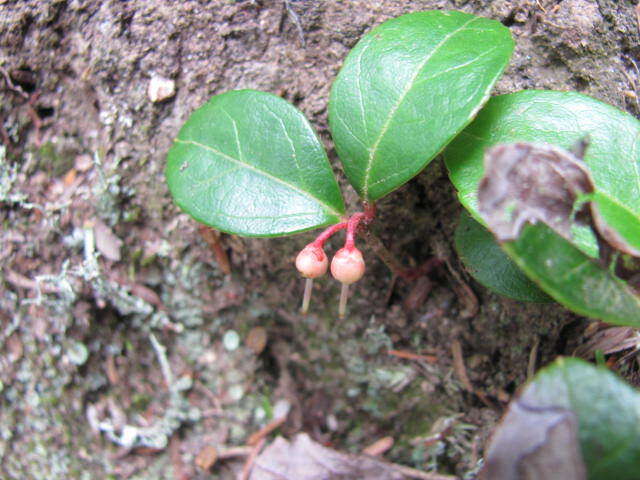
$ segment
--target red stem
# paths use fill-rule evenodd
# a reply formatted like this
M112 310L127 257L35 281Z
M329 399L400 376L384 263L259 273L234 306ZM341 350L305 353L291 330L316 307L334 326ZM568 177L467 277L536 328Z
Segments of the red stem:
M366 218L365 213L359 212L354 214L349 218L347 226L347 230L346 239L345 243L344 248L349 251L353 250L355 247L355 238L357 231L359 225L362 220Z
M347 229L346 241L344 248L351 250L355 247L355 238L361 221L365 226L372 222L375 217L376 211L375 203L364 202L364 211L353 214L348 220L331 226L324 230L310 245L321 248L323 247L325 242L332 236L339 231L343 229Z
M368 224L372 222L375 217L376 213L376 207L375 203L364 202L364 223L368 225Z
M348 222L342 222L331 226L326 229L313 241L311 245L322 248L324 244L329 238L340 230L347 228Z

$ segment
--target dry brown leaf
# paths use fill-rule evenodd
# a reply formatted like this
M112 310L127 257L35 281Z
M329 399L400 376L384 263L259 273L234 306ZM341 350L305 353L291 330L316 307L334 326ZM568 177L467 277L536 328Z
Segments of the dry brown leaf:
M210 445L206 445L200 450L195 459L195 463L197 467L204 471L209 471L216 462L218 458L218 451L214 446Z
M538 145L526 143L514 143L492 147L485 155L485 173L478 190L479 211L500 242L516 240L526 223L534 224L540 221L546 224L566 239L570 239L574 205L579 195L591 193L594 188L590 175L583 162L569 152L549 145Z
M104 257L113 261L119 261L121 258L121 252L120 252L123 242L120 238L117 237L109 227L100 220L96 220L94 226L94 230L96 245L97 248Z
M486 454L486 462L480 476L480 480L586 480L586 470L582 457L577 435L578 424L574 413L568 410L559 408L542 408L527 405L522 398L512 403L492 438Z
M592 226L602 239L616 250L634 256L640 256L640 252L630 244L613 228L608 225L595 202L587 202L578 211L574 211L579 196L594 193L595 187L587 166L581 159L588 144L584 140L575 147L581 151L576 155L566 150L550 145L541 145L522 142L495 146L486 151L485 158L485 175L481 181L478 191L479 212L499 242L516 240L525 224L543 222L567 240L571 240L571 227L574 223Z
M408 478L391 465L370 457L344 454L323 446L312 440L307 434L299 434L289 442L280 436L266 448L255 461L250 480L309 480L342 479L379 480L403 480Z
M251 329L248 334L246 340L246 345L257 355L263 351L266 346L268 338L266 328L259 326Z

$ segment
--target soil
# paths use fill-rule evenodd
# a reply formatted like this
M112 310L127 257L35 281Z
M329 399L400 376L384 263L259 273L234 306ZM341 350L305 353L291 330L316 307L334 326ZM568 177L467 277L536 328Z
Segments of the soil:
M344 1L163 1L27 0L0 2L0 134L6 150L0 169L0 282L0 477L9 479L162 478L229 478L242 467L243 459L217 462L210 473L201 469L205 447L213 445L219 451L242 444L284 405L291 409L279 432L287 436L301 430L339 450L357 452L381 437L392 436L395 442L384 458L414 467L474 478L485 441L511 395L526 380L528 369L543 365L578 345L587 322L557 305L523 304L494 295L468 278L452 250L452 236L460 209L440 158L408 184L379 202L375 232L406 265L417 265L438 253L450 263L425 280L412 283L395 282L383 263L367 248L368 275L354 288L347 320L336 320L338 285L327 280L317 282L310 316L298 315L302 285L291 264L312 234L265 240L203 236L194 221L173 206L163 178L166 151L187 115L213 95L231 89L252 88L280 94L305 112L325 143L338 175L340 170L327 127L327 102L330 85L348 51L371 26L406 12L430 9L458 9L499 20L510 28L518 46L496 93L532 88L581 91L639 116L640 75L636 65L640 52L634 1L625 0L502 0ZM175 94L160 102L150 101L147 87L154 76L175 81ZM210 245L218 241L231 260L231 276L224 273ZM356 195L341 177L351 211L358 208ZM427 355L423 361L387 353L389 349Z

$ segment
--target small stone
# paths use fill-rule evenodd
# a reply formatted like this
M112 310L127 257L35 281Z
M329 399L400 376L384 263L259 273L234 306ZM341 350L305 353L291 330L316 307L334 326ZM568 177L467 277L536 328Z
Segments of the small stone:
M217 449L211 445L207 445L200 450L195 459L195 463L197 467L204 471L209 471L217 461L218 455Z
M240 400L241 400L244 395L244 387L241 385L233 385L228 389L228 394L231 400L236 402Z
M251 329L248 334L246 340L246 345L257 355L261 353L264 349L267 343L267 333L265 328L259 326Z
M77 342L69 348L66 354L69 361L73 364L79 366L83 365L87 360L89 356L89 352L87 348L82 342Z
M237 349L240 343L240 338L237 332L233 330L229 330L224 334L223 339L223 344L226 350L233 351Z
M173 80L164 78L159 76L153 76L150 80L147 92L150 100L155 103L161 102L173 97L175 94L175 83Z

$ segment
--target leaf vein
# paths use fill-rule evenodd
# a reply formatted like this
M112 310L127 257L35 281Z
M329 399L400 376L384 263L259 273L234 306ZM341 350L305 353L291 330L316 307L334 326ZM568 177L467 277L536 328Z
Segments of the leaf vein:
M224 153L211 146L203 144L194 140L188 140L176 138L175 142L186 144L190 144L206 151L208 151L242 167L264 176L277 183L281 184L290 189L319 203L321 205L329 212L339 218L342 215L332 207L310 193L300 189L300 188L285 181L265 171L255 167L245 162Z
M474 17L463 24L455 30L444 36L431 52L419 65L410 81L406 85L404 90L398 99L392 107L373 146L369 150L369 155L365 172L365 176L363 188L364 197L367 198L369 189L369 180L375 156L380 143L384 137L398 109L401 105L406 97L413 87L416 79L426 65L447 41L457 34L465 30L468 25L480 18Z

